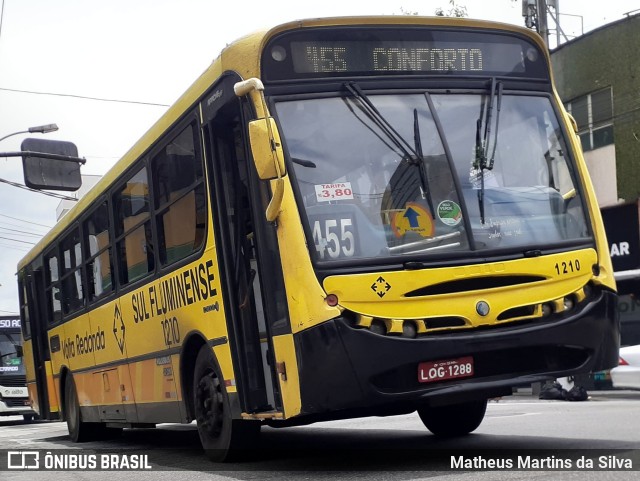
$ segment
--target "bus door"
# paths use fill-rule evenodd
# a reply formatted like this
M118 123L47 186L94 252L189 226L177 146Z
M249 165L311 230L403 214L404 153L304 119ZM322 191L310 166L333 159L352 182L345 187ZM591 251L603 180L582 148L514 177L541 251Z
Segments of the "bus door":
M238 79L228 75L205 98L202 108L204 118L203 130L209 175L209 185L212 198L214 224L223 287L223 296L237 385L243 408L248 413L271 411L278 408L280 401L276 393L274 369L268 359L271 341L265 315L264 288L257 260L256 246L259 242L252 213L252 197L250 193L249 160L246 147L240 101L233 92L233 85Z
M42 265L30 272L26 271L22 279L26 305L29 319L22 318L29 325L24 327L31 337L31 347L36 384L30 388L31 394L35 388L38 395L30 397L37 401L39 414L41 419L52 419L58 416L53 413L60 412L53 378L47 331L47 316L44 310L47 302L44 287L44 269Z

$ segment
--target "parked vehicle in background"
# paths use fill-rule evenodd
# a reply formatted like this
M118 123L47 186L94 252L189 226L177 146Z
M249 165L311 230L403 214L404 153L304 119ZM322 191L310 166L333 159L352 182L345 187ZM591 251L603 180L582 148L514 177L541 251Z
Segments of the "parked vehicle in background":
M2 316L0 320L0 416L22 415L26 421L31 421L35 417L35 413L30 406L26 384L25 369L23 365L22 351L21 322L19 316Z
M614 388L631 389L640 389L640 345L634 345L621 348L619 366L612 369L610 372L612 383Z

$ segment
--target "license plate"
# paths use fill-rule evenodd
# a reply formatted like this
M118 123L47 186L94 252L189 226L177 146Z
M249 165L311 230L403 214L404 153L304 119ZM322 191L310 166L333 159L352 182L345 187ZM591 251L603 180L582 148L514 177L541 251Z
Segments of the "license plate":
M474 375L474 364L471 356L461 358L420 363L418 366L418 381L422 383L435 382L459 378L469 377Z

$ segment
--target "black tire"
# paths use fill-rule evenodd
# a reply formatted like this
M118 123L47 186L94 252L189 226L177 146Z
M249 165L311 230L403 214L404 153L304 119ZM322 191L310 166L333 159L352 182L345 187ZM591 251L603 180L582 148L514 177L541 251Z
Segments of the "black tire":
M486 412L487 400L479 400L464 403L434 407L424 407L417 410L420 417L427 429L437 436L448 437L462 436L473 432L481 423Z
M66 376L65 387L65 395L64 412L68 428L70 439L74 442L85 442L97 438L101 433L105 431L105 426L100 423L89 423L82 421L82 416L80 410L78 398L74 380L71 374Z
M211 349L206 345L200 349L195 364L193 393L196 421L202 446L208 458L213 461L220 462L244 457L257 438L261 426L257 422L232 419L230 404L221 373Z

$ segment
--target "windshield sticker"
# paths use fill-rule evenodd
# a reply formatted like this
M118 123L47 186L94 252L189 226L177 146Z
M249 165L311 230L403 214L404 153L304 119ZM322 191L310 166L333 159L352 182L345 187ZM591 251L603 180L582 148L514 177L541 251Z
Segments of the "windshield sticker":
M336 183L315 185L316 198L318 202L326 202L340 200L353 200L354 198L350 182L345 182L341 183Z
M504 218L488 218L485 223L480 226L481 229L486 231L486 235L488 235L488 239L496 239L498 240L516 237L523 235L521 219L516 217L506 217Z
M403 210L396 212L392 219L391 227L394 234L398 239L411 231L423 237L432 237L434 233L434 223L432 217L424 207L417 203L409 202Z
M462 214L460 206L456 202L448 200L444 200L438 205L437 210L437 216L441 222L448 226L456 226L461 222L462 218Z
M496 176L494 172L490 170L483 169L483 170L471 168L470 172L469 179L473 189L480 189L483 180L485 188L500 187Z

